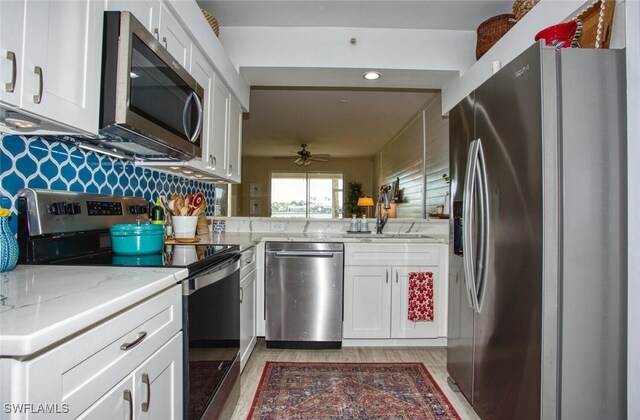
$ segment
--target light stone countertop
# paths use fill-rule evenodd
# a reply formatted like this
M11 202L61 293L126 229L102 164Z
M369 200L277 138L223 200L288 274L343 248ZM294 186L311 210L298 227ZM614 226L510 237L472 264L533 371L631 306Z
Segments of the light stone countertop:
M448 235L436 234L404 233L392 233L380 235L361 233L352 234L344 233L327 233L313 232L309 233L289 232L249 232L243 233L229 232L219 234L215 233L200 236L201 240L200 244L228 244L239 245L241 250L247 249L262 241L284 241L307 242L332 242L355 243L431 243L445 244L448 243Z
M175 284L187 277L187 268L88 267L36 265L18 265L13 271L0 273L0 356L27 356L35 353L82 330Z

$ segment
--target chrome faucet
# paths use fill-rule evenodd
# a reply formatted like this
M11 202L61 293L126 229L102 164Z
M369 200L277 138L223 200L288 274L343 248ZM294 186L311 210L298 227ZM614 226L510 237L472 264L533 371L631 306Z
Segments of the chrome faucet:
M382 234L383 229L388 219L388 214L382 215L382 208L388 211L391 207L390 203L389 194L391 187L382 185L380 189L379 195L377 201L377 206L376 229L376 234Z

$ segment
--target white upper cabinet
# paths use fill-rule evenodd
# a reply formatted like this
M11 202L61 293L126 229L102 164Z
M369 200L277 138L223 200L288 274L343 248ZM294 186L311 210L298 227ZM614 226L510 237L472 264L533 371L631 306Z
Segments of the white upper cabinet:
M216 78L213 91L212 122L212 135L211 146L208 152L208 157L211 162L211 170L216 175L225 178L227 177L227 164L226 160L227 152L228 127L229 115L229 103L230 95L228 90L222 81L218 78Z
M2 52L2 95L0 99L29 112L89 133L97 133L100 93L102 42L103 3L91 0L73 1L47 1L29 0L25 2L2 2L0 15ZM9 92L12 86L15 80L14 92Z
M202 157L201 162L206 169L211 169L211 163L209 157L212 139L211 121L212 119L212 92L215 79L215 71L203 54L197 48L193 48L191 54L191 63L189 69L190 73L194 78L204 89L203 108L203 121L201 143Z
M185 69L189 69L191 50L191 39L182 26L164 4L157 0L107 0L107 10L114 11L127 11L132 13L156 38Z
M23 22L25 1L0 1L0 100L15 106L20 106L22 78L21 72L22 70L21 61L23 57L22 45L23 39Z
M162 44L177 61L185 68L189 68L191 49L191 39L181 25L171 13L164 4L161 4L160 11L160 22L159 39Z
M241 105L239 103L233 96L230 97L229 116L228 144L227 167L227 175L226 177L229 181L239 183L241 179L241 161L242 127L242 122L243 118Z

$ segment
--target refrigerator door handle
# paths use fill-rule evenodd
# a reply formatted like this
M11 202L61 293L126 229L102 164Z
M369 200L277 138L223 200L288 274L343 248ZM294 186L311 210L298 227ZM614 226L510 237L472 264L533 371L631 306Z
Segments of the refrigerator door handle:
M475 278L474 265L472 260L473 254L472 232L473 220L473 199L475 182L477 171L477 156L479 143L477 139L470 143L470 147L467 159L463 196L463 261L465 280L470 307L477 311L477 297L475 287Z
M478 189L480 201L479 205L480 215L479 219L480 237L478 248L478 259L477 272L474 278L474 282L473 286L476 306L476 312L481 313L485 295L488 272L488 254L490 232L489 193L486 166L486 162L483 151L481 140L478 139L477 163L478 177ZM474 283L477 279L478 283Z

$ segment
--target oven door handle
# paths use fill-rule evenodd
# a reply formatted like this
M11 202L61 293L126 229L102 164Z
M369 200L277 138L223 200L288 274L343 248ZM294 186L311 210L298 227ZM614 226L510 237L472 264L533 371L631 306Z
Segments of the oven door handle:
M227 265L223 265L222 268L215 267L210 271L197 275L193 278L187 279L182 282L182 286L183 296L187 296L196 292L201 289L221 280L227 277L240 269L240 261L241 255L237 254L231 258L232 262Z

